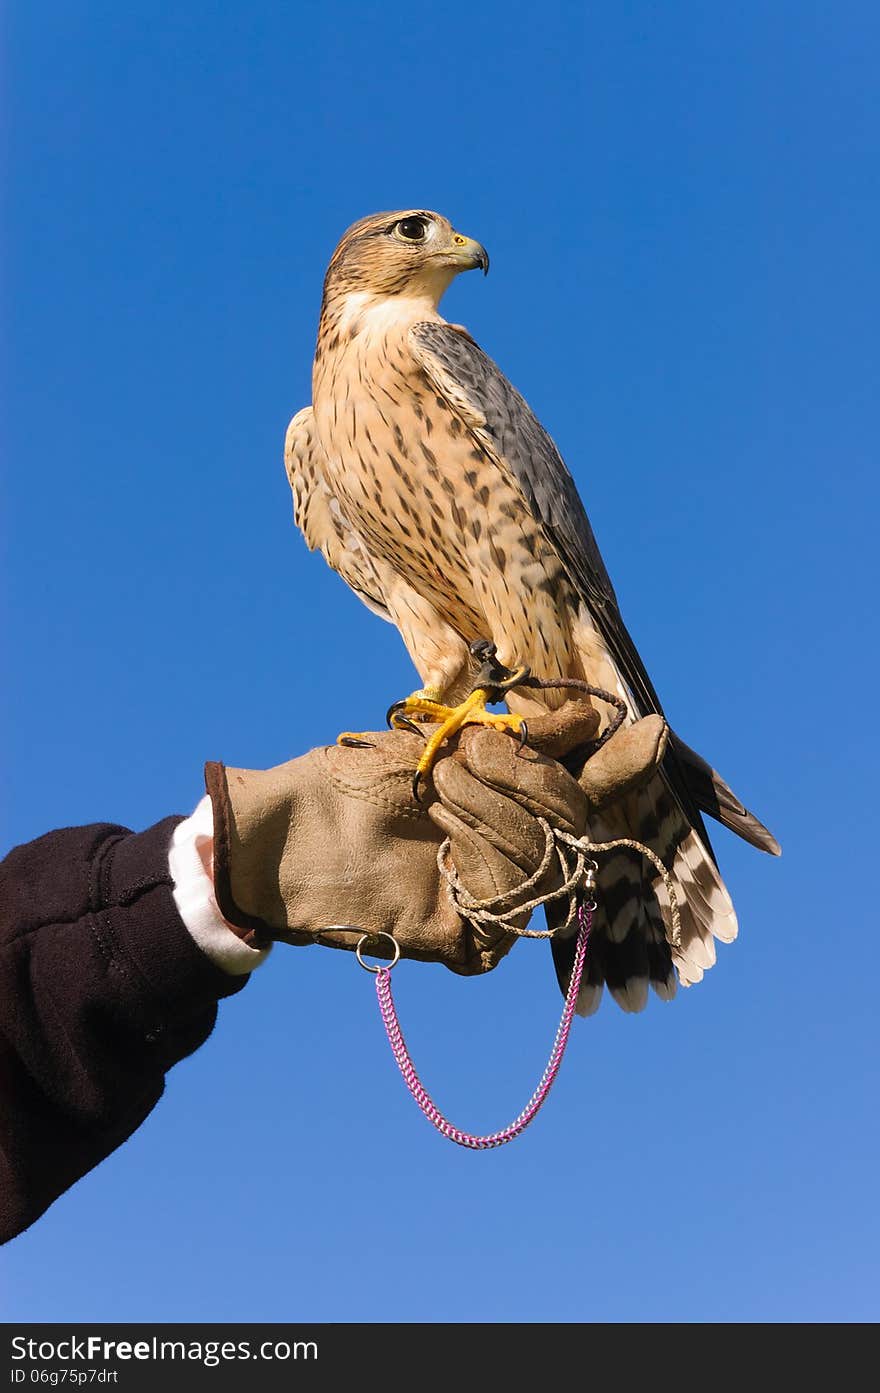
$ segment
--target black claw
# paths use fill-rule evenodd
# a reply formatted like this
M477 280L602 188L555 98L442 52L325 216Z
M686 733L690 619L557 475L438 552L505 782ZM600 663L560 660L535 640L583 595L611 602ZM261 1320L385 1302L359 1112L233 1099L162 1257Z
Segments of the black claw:
M413 798L417 803L421 804L420 790L421 772L417 769L414 774L411 786Z
M428 738L419 725L407 716L398 714L406 707L406 700L401 700L391 705L386 714L386 723L391 730L405 729L419 736L424 740ZM397 720L392 719L397 715Z
M390 729L394 729L393 716L400 710L404 708L406 704L405 700L400 700L391 705L386 713L386 724Z
M338 743L343 746L353 748L375 748L372 743L352 737L340 737Z
M428 737L424 730L414 721L407 716L399 716L393 729L405 729L418 736L425 742Z
M528 739L528 726L526 720L521 720L520 727L518 734L518 746L517 755L520 755L526 744Z

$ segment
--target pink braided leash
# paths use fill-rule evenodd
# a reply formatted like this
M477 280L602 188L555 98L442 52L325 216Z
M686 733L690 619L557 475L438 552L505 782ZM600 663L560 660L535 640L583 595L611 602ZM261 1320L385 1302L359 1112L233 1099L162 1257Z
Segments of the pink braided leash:
M390 968L376 970L376 989L381 1014L392 1050L407 1087L424 1115L441 1134L457 1144L470 1149L481 1150L500 1146L520 1135L535 1117L546 1099L558 1073L567 1044L584 967L592 923L594 907L592 903L578 908L579 930L573 967L562 1015L547 1065L537 1087L525 1107L511 1124L503 1129L488 1135L474 1135L454 1127L440 1111L421 1082L408 1052L393 1000Z

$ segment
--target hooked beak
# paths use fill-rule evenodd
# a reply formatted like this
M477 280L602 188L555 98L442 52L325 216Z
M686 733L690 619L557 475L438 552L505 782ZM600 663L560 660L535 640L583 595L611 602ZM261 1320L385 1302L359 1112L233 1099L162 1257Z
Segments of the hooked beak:
M453 237L453 244L449 252L449 259L459 270L466 270L480 268L486 276L489 270L489 255L481 243L457 233Z

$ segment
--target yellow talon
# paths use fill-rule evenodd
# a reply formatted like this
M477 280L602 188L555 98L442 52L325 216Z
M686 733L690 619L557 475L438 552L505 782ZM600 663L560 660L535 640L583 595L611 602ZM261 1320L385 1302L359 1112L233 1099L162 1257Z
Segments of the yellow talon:
M483 643L478 646L485 651L472 653L484 660L478 677L481 681L459 706L451 707L442 702L440 692L435 688L420 689L404 700L394 703L387 713L387 723L393 729L406 729L421 735L418 723L436 727L427 738L413 777L413 794L418 800L420 780L429 778L441 748L446 741L467 725L482 725L516 734L521 746L525 743L528 733L526 722L519 716L507 713L494 713L487 710L487 703L503 701L504 694L529 676L529 668L507 669L496 663L494 645ZM338 744L361 746L373 744L361 734L346 732L337 737Z
M516 715L489 712L485 707L492 694L486 688L477 688L458 706L454 708L443 706L439 703L425 702L418 698L411 698L402 703L395 714L402 716L419 713L430 707L429 717L438 724L426 742L424 750L418 762L413 787L417 797L419 780L428 778L442 746L452 736L467 725L477 724L517 734L522 741L525 737L526 729L524 721Z

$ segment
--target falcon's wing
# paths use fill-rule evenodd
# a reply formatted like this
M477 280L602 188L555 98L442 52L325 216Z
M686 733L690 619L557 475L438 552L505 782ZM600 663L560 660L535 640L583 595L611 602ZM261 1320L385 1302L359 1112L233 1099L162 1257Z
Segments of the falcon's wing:
M641 715L662 711L659 699L622 619L615 594L576 486L554 443L520 395L495 364L463 330L445 324L424 322L414 325L410 335L414 353L437 392L447 400L478 440L515 478L533 513L541 522L575 588L582 597Z
M623 834L652 846L674 878L681 917L681 943L670 952L660 907L670 908L665 884L624 848L600 867L600 908L586 987L582 986L577 1009L584 1014L596 1008L603 978L625 1009L642 1009L650 979L662 996L672 992L670 961L674 961L684 982L698 981L715 959L714 937L728 942L736 935L736 915L719 875L700 810L702 806L756 846L772 852L779 849L771 835L739 802L708 766L684 759L685 749L671 737L659 772L644 788L591 819L591 833L599 840L612 840ZM436 392L459 417L476 442L516 484L563 565L574 591L579 595L638 714L662 713L657 694L621 617L616 597L576 487L554 444L523 400L488 356L462 331L442 323L422 322L410 329L411 348ZM561 987L565 990L572 966L574 939L556 938L551 945ZM557 927L551 910L547 926Z
M516 480L534 516L538 518L589 612L640 715L663 713L659 698L620 614L617 599L575 484L556 446L520 394L464 330L443 323L420 322L410 330L411 349L436 391L455 410L478 443ZM663 762L663 772L689 822L715 860L700 809L709 813L759 849L778 855L778 844L762 823L741 804L720 777L673 735Z
M285 443L285 466L293 497L294 518L311 550L319 549L327 562L374 613L391 622L379 577L359 536L346 519L338 500L328 485L324 469L324 455L314 427L312 408L308 406L295 415L288 428Z
M478 442L515 478L534 516L538 518L564 566L572 584L585 603L619 674L630 693L638 714L663 713L660 701L620 613L616 596L574 481L553 441L526 403L498 367L463 330L444 324L423 322L414 325L410 335L413 352L435 389L457 413ZM712 859L714 855L699 807L714 812L716 808L697 798L673 737L669 742L662 769L674 796ZM760 822L744 810L745 817L730 826L752 843L769 850L763 838L773 840Z

